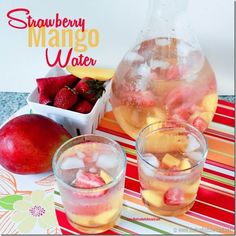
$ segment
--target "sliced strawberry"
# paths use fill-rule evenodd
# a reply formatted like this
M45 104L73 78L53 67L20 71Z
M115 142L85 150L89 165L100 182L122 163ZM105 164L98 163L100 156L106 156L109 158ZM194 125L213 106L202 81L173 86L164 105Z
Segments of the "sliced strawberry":
M152 40L147 40L142 42L140 45L139 49L138 50L139 55L144 56L142 57L146 57L150 55L150 50L151 52L154 47L155 47L156 43L155 45L155 39L150 39Z
M174 205L172 206L183 204L184 200L184 194L182 190L178 188L171 188L167 190L164 195L164 200L165 204L170 205Z
M203 132L207 129L208 125L206 121L201 117L196 117L193 121L193 126L200 130L202 132Z
M76 175L76 179L72 183L74 187L87 189L91 189L95 188L100 187L106 184L105 182L100 175L83 171L84 170L79 170ZM105 193L105 191L100 191L98 192L94 191L96 192L84 193L81 192L80 195L86 197L99 197Z
M36 79L37 84L39 93L39 103L43 104L47 104L52 103L55 96L60 89L66 86L73 86L79 79L76 77L72 75L67 75L63 76L53 77L44 78L40 78Z
M183 74L183 70L177 65L171 65L167 70L166 74L166 78L164 79L169 80L177 80L181 79L181 78Z
M123 94L122 103L130 106L147 107L151 107L155 106L157 101L155 96L154 95L151 91L140 91L136 92L126 92Z

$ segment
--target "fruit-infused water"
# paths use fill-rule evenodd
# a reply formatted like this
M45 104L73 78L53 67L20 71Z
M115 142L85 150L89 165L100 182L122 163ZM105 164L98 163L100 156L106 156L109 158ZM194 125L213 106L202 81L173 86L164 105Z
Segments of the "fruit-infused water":
M213 117L217 104L216 79L213 71L207 60L198 48L175 38L154 38L143 42L135 47L125 55L117 69L113 79L111 101L115 117L122 128L125 132L134 138L136 138L139 131L144 127L154 122L163 121L170 119L180 120L184 120L191 124L203 132L207 128Z
M124 153L118 144L108 139L93 135L87 135L78 137L72 140L70 145L67 144L60 152L58 156L57 163L56 175L60 192L67 217L72 226L85 233L96 233L103 232L113 227L120 214L122 205L124 184L125 162L126 164Z
M142 131L138 139L137 144L139 175L141 186L141 193L144 204L152 211L160 215L173 216L182 215L193 206L197 193L199 187L202 170L207 150L205 140L199 131L189 126L180 125L173 123L169 123L165 128L161 128L160 124L154 124L149 126Z

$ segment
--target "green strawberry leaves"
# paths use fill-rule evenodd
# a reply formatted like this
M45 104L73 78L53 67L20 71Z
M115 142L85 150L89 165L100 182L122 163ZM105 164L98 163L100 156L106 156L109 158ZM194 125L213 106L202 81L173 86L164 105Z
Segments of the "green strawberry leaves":
M19 195L8 195L8 196L1 198L0 199L0 207L6 210L14 210L13 206L16 201L24 199L23 198L23 196Z

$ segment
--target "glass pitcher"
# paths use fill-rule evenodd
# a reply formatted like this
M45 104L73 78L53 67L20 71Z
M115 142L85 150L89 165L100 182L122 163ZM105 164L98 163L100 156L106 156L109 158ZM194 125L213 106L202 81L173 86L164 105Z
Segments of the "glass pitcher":
M113 79L111 101L115 117L123 130L132 137L136 138L139 131L144 127L152 123L162 121L169 119L180 120L184 120L196 127L201 131L205 131L212 119L217 105L218 96L215 75L208 61L204 55L197 40L194 36L188 24L187 13L188 0L150 0L150 5L145 27L141 32L134 47L125 54L117 69Z

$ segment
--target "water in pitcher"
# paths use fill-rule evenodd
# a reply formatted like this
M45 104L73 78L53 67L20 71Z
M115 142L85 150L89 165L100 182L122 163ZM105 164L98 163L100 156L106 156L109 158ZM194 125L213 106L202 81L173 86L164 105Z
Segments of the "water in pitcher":
M209 63L200 50L198 50L184 41L176 38L170 38L160 37L147 40L136 46L126 54L117 69L113 79L111 101L115 117L123 130L132 137L136 138L139 131L144 127L152 123L172 119L179 120L184 120L196 127L201 131L205 131L212 119L217 105L217 89L215 75Z

